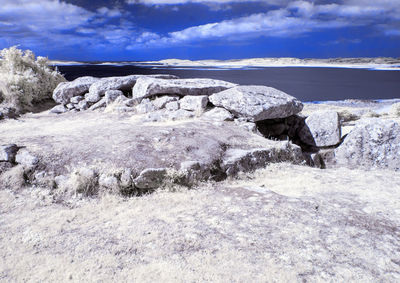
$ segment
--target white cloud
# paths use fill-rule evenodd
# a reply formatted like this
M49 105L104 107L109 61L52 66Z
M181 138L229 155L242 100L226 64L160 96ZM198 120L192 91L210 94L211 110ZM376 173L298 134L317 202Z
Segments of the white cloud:
M122 16L122 12L115 8L114 9L110 9L106 7L102 7L98 9L97 8L97 12L102 15L104 16L111 17L118 17Z
M94 12L89 11L81 7L58 0L1 0L0 17L0 37L4 37L7 39L1 44L4 46L19 44L31 48L40 46L45 47L49 44L53 44L58 47L79 45L82 46L109 44L113 45L128 44L132 36L134 28L131 22L120 19L120 26L108 24L108 20L123 16L119 9L103 7L98 9Z
M166 45L173 45L198 41L203 40L210 40L221 39L233 41L234 40L245 40L257 37L283 37L296 36L310 32L319 30L351 26L358 26L371 25L379 21L391 20L399 16L400 12L400 0L382 0L382 3L368 0L345 0L342 4L331 3L329 4L316 4L309 1L293 1L281 8L264 13L260 13L228 20L191 27L178 31L172 32L163 37L156 35L146 41L144 37L137 41L139 49L143 44L158 47L162 47ZM163 4L161 3L206 2L199 0L186 1L184 0L141 0L141 2ZM397 35L397 30L388 25L383 34L390 35ZM220 3L233 1L224 0L220 1L212 1Z
M221 3L219 4L233 3L238 2L236 3L253 2L264 2L275 5L280 5L284 4L289 1L283 0L126 0L126 3L131 4L135 4L156 5L168 5L192 3Z
M2 0L0 12L0 20L14 26L27 26L33 31L41 32L55 30L66 30L75 28L84 24L94 15L90 12L80 7L60 1L40 0L33 1L29 0Z

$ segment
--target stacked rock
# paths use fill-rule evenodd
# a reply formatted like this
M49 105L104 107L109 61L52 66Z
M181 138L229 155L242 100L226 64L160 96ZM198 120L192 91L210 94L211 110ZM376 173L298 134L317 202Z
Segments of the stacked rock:
M99 78L89 77L89 76L78 78L71 82L64 82L59 84L53 93L53 97L54 101L60 104L55 107L50 111L53 113L62 113L73 110L77 110L81 111L89 109L93 110L105 106L125 93L129 92L139 78L144 77L143 75L133 75L129 76L119 77ZM149 75L149 77L168 79L176 79L177 77L170 75Z
M249 85L241 86L228 82L219 80L199 78L195 79L182 79L169 75L130 75L132 76L103 78L83 77L68 83L61 83L55 90L53 94L54 101L61 103L50 111L56 113L72 111L94 110L105 107L118 100L116 110L144 115L144 121L151 122L185 119L191 118L196 116L206 120L222 122L234 120L235 124L251 131L260 133L266 137L281 140L292 140L307 151L316 151L320 148L332 147L338 145L342 139L338 114L334 111L316 112L307 117L298 116L304 106L298 99L272 87Z

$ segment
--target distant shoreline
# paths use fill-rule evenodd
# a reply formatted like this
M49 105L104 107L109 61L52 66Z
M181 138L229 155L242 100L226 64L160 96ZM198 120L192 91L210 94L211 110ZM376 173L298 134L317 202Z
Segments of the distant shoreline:
M59 66L90 65L131 66L144 67L148 67L156 69L175 68L192 69L206 69L219 70L242 69L281 67L299 67L322 68L344 68L359 69L382 70L400 70L400 59L392 58L344 58L322 59L308 59L286 58L254 58L252 59L226 60L200 60L196 61L176 59L171 59L156 61L125 61L115 62L109 61L99 62L101 61L91 62L63 61L55 60L50 61L50 64Z

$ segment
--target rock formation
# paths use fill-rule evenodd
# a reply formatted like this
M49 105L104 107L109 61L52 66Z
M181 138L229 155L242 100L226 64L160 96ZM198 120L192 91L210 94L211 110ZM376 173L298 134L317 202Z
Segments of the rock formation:
M238 86L209 96L210 102L216 106L222 107L230 111L238 117L243 117L254 122L262 120L288 117L292 115L296 114L302 110L303 106L301 102L295 98L283 92L273 88L264 86Z
M347 136L344 141L335 151L335 158L338 165L356 168L360 167L369 169L372 168L379 168L396 170L400 170L400 125L394 121L390 120L384 120L377 118L372 118L370 119L362 120L357 123L353 129Z

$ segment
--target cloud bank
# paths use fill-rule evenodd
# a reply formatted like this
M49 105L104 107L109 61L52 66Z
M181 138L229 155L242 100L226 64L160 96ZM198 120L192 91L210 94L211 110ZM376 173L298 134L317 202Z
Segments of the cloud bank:
M96 6L89 0L73 1L69 0L2 0L0 12L0 47L6 47L20 43L24 47L43 50L53 48L75 50L78 55L81 49L91 53L118 50L133 51L198 45L242 43L250 45L255 39L270 38L284 38L293 39L312 35L317 32L327 32L347 28L364 28L369 37L400 38L400 0L339 0L335 1L317 0L311 1L299 0L168 0L109 0L105 6ZM210 10L206 17L197 16L197 9ZM357 37L337 42L362 42ZM253 9L245 9L247 4ZM228 7L228 9L218 9L218 7ZM336 40L331 38L331 43ZM192 22L192 18L198 19Z
M393 22L393 25L379 26L384 34L393 36L397 35L400 29L396 29L396 20L400 18L400 1L394 1L384 0L380 2L367 0L348 0L340 4L335 3L325 4L318 4L308 1L291 1L284 7L264 13L253 14L249 16L191 27L178 31L171 32L166 36L153 35L147 42L139 41L137 45L132 45L128 47L132 49L141 47L144 42L148 46L164 46L170 44L183 44L181 43L203 40L223 39L228 41L247 40L259 37L291 37L322 30L348 27L372 25L378 22L385 21ZM226 0L214 1L206 1L196 0L192 1L176 0L142 0L148 4L165 4L195 2L215 2L219 3L234 2ZM265 2L271 3L274 1L266 1Z

